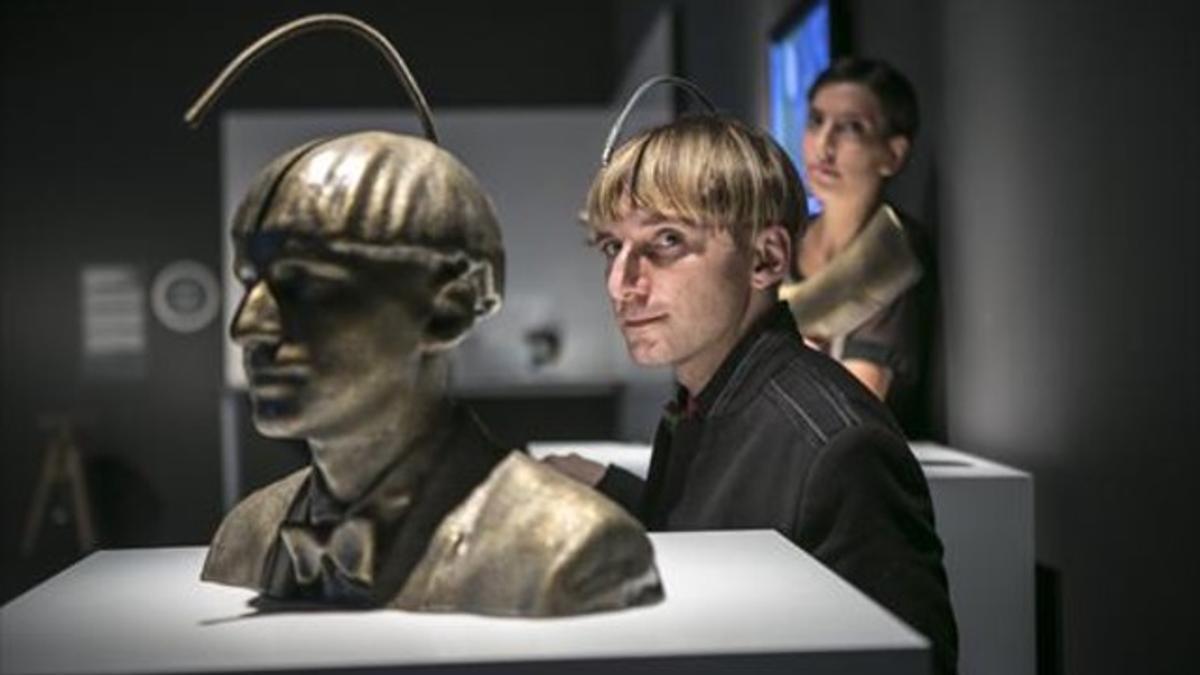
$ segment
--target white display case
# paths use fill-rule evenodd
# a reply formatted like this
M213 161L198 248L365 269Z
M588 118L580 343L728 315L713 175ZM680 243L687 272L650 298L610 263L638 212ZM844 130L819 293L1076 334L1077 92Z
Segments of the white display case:
M945 547L945 563L960 633L960 672L964 675L1034 675L1036 667L1034 500L1033 481L1031 474L970 454L931 443L912 443L912 449L921 464L930 487L939 532Z
M1036 667L1034 518L1033 513L1033 480L1029 473L950 448L926 442L917 442L910 445L927 478L934 507L938 531L945 548L944 561L959 630L959 670L964 675L1033 675ZM575 452L600 462L614 464L643 477L647 474L651 447L644 444L589 442L534 442L529 449L534 457Z
M929 653L924 639L776 533L767 531L651 534L666 593L666 601L649 607L567 618L523 619L395 611L297 611L257 615L250 605L251 591L199 581L204 547L108 551L98 552L0 608L0 673L34 673L391 672L484 673L706 673L913 674L929 672Z

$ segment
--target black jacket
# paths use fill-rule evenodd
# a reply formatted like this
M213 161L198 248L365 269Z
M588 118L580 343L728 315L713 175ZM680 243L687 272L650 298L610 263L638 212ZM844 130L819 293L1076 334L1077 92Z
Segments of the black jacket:
M920 468L888 410L837 362L805 346L785 305L780 303L739 342L698 397L688 400L683 389L659 423L647 482L611 466L598 488L641 518L649 530L768 528L776 529L930 639L937 673L956 672L957 634L928 487Z

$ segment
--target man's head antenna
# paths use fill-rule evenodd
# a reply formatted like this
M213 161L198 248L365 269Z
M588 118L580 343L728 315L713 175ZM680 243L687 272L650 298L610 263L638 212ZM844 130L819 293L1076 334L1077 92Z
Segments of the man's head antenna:
M642 83L632 94L619 114L608 135L601 157L601 166L608 166L617 141L628 117L642 96L653 87L662 84L667 84L675 86L689 93L712 114L717 114L717 109L708 97L697 85L686 79L675 76L665 75L658 75L650 78Z
M269 32L238 54L213 81L185 113L184 120L193 130L201 124L205 115L228 86L253 62L280 44L305 33L326 29L343 30L363 37L381 52L399 79L415 108L427 140L436 144L437 137L429 107L405 62L388 39L368 24L351 16L339 14L313 14L287 23Z

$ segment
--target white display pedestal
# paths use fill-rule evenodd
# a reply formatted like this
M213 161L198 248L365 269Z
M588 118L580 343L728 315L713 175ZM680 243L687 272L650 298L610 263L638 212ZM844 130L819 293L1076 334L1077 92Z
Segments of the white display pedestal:
M959 630L959 671L964 675L1033 675L1036 667L1035 634L1035 565L1033 515L1033 480L1028 473L946 447L922 442L910 445L928 479L938 530L946 551L944 561ZM536 457L575 452L600 462L614 464L643 477L647 474L651 447L641 444L602 442L530 443L530 454Z
M1036 668L1035 575L1033 480L1028 473L952 449L930 443L912 443L912 448L926 475L934 505L938 531L945 545L945 564L960 634L960 672L964 675L1034 675Z
M198 580L205 548L172 548L99 552L0 608L0 673L152 673L282 671L292 672L583 673L852 673L927 674L929 657L925 640L779 535L768 531L742 531L651 534L667 595L665 602L645 608L559 619L520 619L394 611L304 611L256 615L247 604L253 593Z

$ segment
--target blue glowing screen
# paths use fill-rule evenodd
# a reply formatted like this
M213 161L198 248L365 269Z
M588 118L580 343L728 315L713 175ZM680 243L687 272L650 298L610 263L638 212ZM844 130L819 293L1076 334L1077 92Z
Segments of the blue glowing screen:
M770 115L771 130L775 138L787 151L804 179L810 215L820 210L820 205L812 196L805 173L802 152L802 145L807 116L807 91L818 75L829 66L831 59L831 42L829 0L814 0L797 19L775 36L771 43L769 58Z

